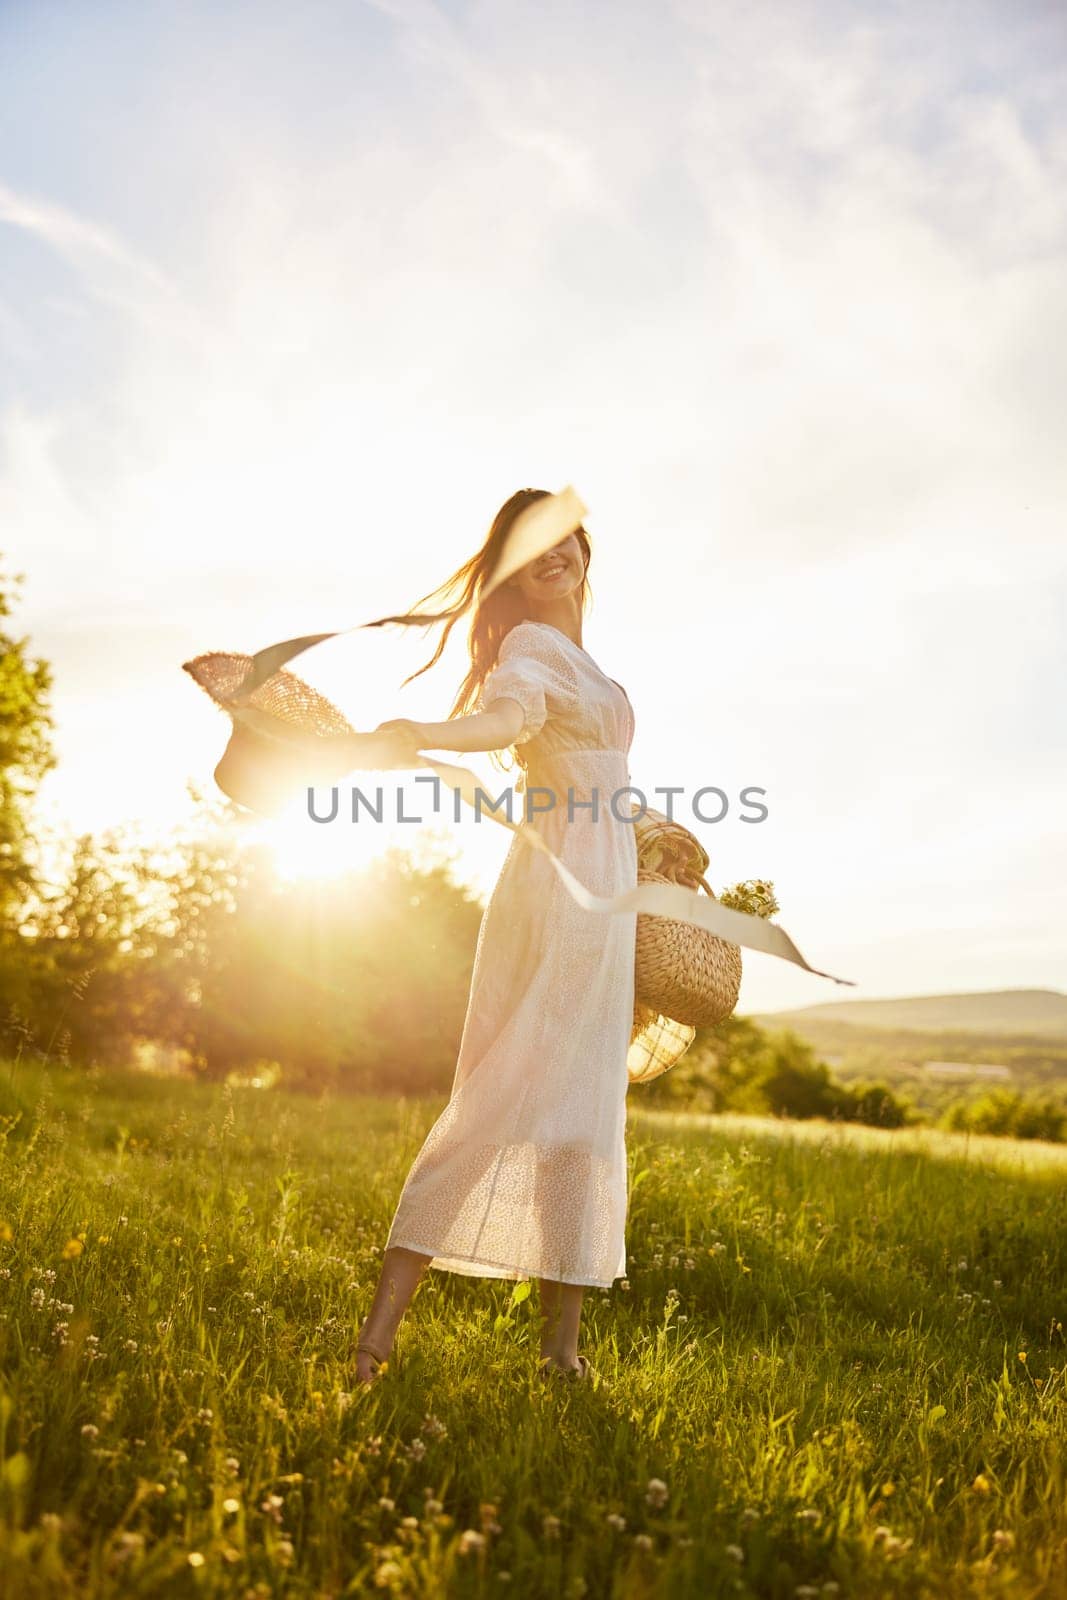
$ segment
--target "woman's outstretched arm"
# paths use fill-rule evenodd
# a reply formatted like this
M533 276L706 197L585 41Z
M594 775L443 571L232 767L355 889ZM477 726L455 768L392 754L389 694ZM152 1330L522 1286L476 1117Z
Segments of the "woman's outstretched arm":
M424 750L444 750L469 753L508 749L524 727L525 711L519 701L501 696L489 709L439 722L421 722L399 719L382 723L374 730L374 734L395 734L405 747Z

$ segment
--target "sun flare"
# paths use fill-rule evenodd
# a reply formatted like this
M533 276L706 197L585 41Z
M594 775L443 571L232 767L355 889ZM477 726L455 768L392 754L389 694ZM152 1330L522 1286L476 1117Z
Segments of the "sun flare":
M315 822L310 816L302 797L299 802L287 808L275 818L263 821L259 833L260 840L270 849L278 877L287 882L332 878L352 869L362 867L384 852L390 842L387 829L330 826Z

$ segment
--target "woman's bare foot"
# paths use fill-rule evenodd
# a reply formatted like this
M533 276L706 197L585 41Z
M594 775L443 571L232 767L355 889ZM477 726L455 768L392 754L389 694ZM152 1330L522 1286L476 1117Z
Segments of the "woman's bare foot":
M357 1338L356 1353L356 1378L359 1383L369 1385L377 1379L383 1366L387 1362L391 1349L391 1343L377 1337L373 1333L368 1335L362 1328Z
M371 1305L357 1335L356 1374L359 1382L365 1384L375 1381L381 1368L389 1358L399 1326L408 1305L432 1257L403 1247L391 1247L385 1251L382 1269Z
M543 1335L541 1340L539 1366L543 1369L547 1368L574 1371L578 1368L579 1358L575 1347Z
M578 1355L571 1359L567 1357L560 1358L551 1353L542 1355L539 1365L539 1371L542 1376L546 1376L561 1373L569 1377L584 1379L590 1376L592 1370L585 1355Z
M580 1335L581 1309L586 1286L539 1278L539 1290L541 1317L539 1370L543 1374L563 1373L576 1378L588 1376L588 1363L577 1352Z

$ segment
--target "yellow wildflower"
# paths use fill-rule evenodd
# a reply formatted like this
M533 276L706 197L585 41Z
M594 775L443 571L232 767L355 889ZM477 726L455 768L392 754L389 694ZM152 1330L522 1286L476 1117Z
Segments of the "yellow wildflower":
M81 1255L84 1247L82 1241L76 1237L72 1237L66 1243L61 1252L61 1258L65 1260L70 1260L75 1259Z

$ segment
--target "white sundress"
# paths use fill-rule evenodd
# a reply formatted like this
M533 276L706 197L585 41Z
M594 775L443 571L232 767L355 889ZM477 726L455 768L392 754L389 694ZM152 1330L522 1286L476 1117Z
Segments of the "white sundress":
M547 858L515 836L483 914L451 1096L412 1163L385 1244L432 1255L432 1266L468 1275L513 1279L533 1277L606 1288L625 1273L627 1055L633 1021L636 912L610 915L585 910L574 901ZM550 624L524 620L509 632L478 699L479 711L504 697L520 702L526 717L516 743L528 744L526 794L549 789L556 803L529 819L551 849L595 895L613 896L637 885L637 846L630 811L628 754L634 734L634 714L624 690L601 671L588 653ZM515 794L514 821L526 820L524 794ZM595 792L598 813L577 806Z

